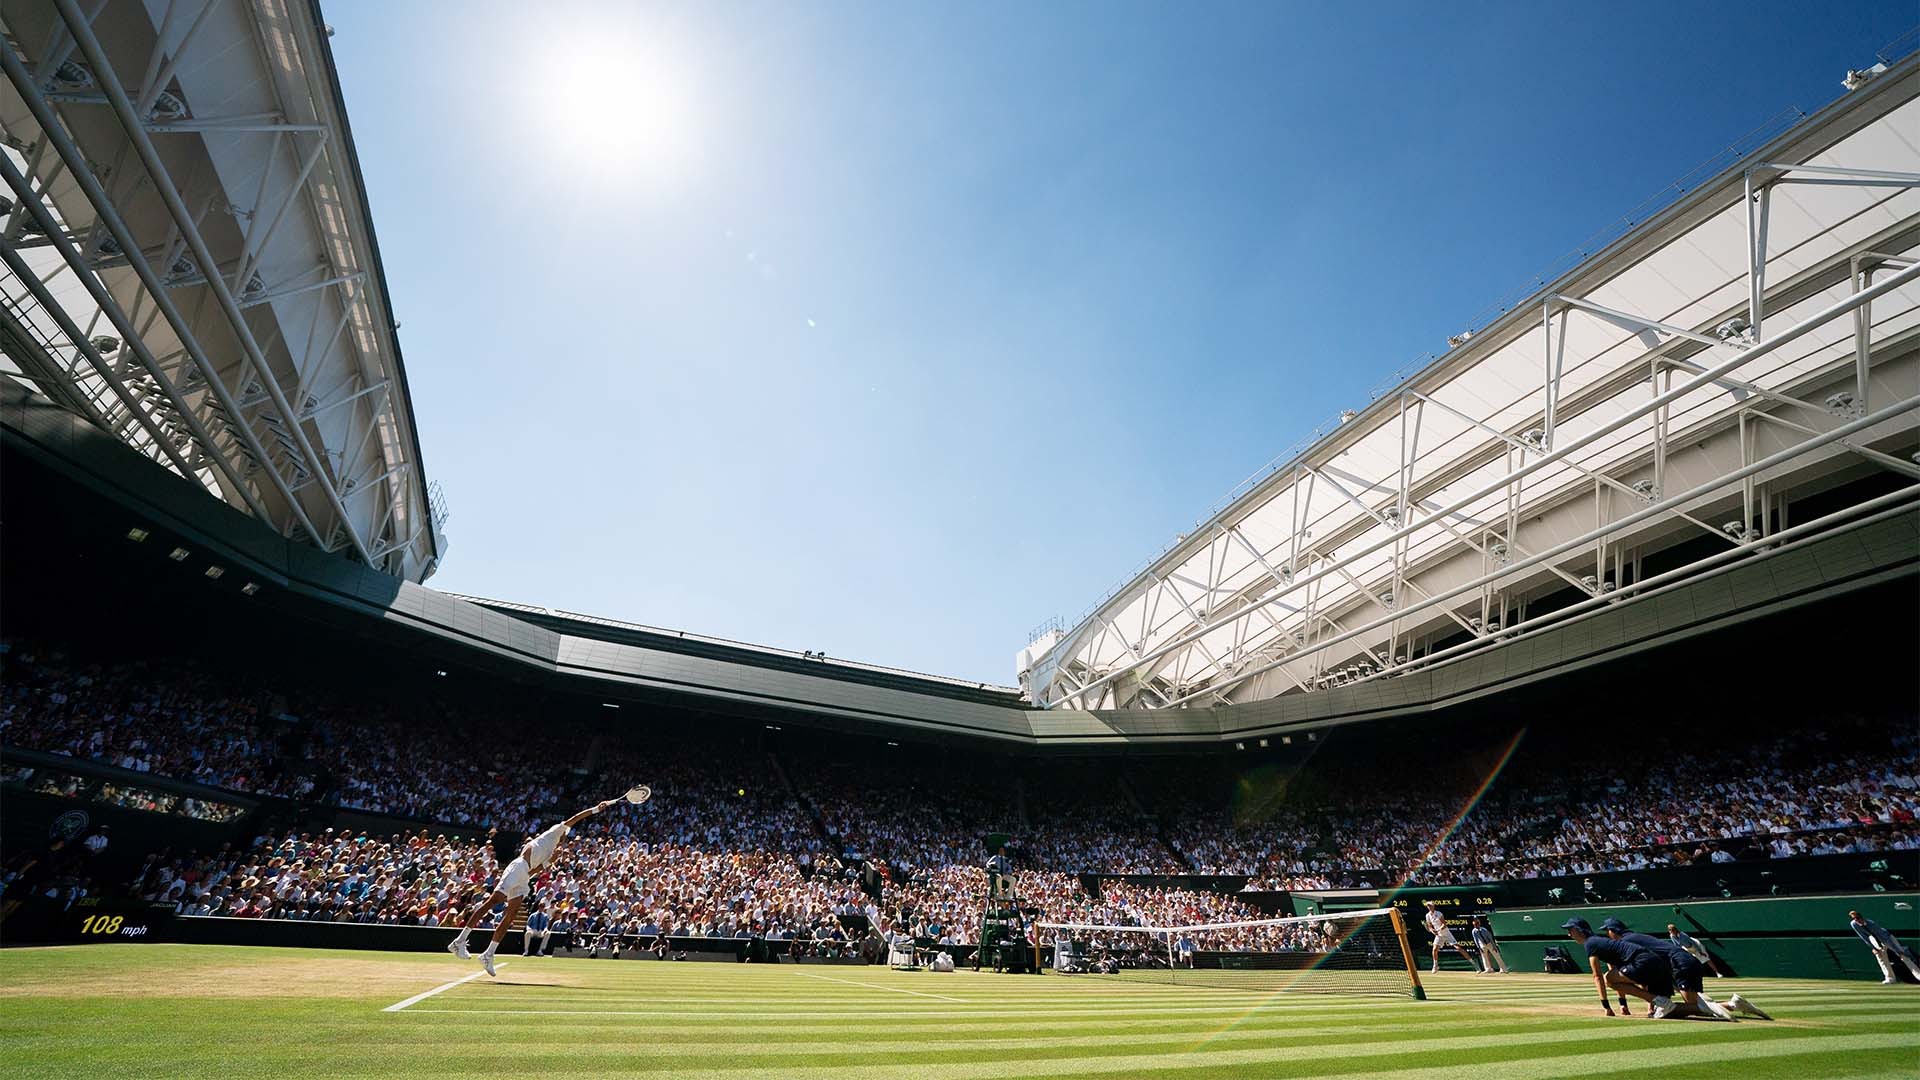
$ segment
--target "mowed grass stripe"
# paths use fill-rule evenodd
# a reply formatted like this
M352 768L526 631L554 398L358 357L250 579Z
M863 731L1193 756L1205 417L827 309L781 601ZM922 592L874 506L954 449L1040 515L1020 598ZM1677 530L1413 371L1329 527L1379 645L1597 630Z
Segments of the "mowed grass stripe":
M1388 1048L1376 1052L1335 1057L1311 1047L1272 1049L1225 1049L1202 1054L1181 1051L1043 1060L997 1056L991 1060L928 1062L892 1060L872 1063L813 1064L796 1055L715 1055L726 1063L703 1068L675 1059L622 1068L611 1061L591 1063L587 1076L642 1078L670 1075L680 1080L741 1080L749 1076L775 1076L796 1080L997 1080L1013 1077L1157 1076L1200 1076L1281 1078L1338 1076L1345 1080L1448 1080L1465 1076L1519 1080L1540 1080L1579 1075L1621 1075L1644 1068L1664 1078L1679 1066L1711 1066L1727 1074L1726 1063L1739 1062L1738 1076L1754 1077L1753 1066L1770 1058L1811 1056L1837 1064L1834 1054L1876 1054L1879 1069L1892 1066L1912 1045L1892 1035L1832 1035L1706 1045L1676 1043L1629 1049L1607 1036L1558 1043L1549 1054L1525 1045L1494 1047L1463 1054ZM534 1058L510 1055L475 1058L468 1062L440 1059L420 1063L410 1076L468 1076L519 1069L522 1074L553 1075L575 1072L571 1057L556 1055ZM343 1075L383 1075L379 1072L348 1072Z
M1367 1027L1363 1029L1235 1030L1208 1032L1121 1034L1090 1029L1075 1035L973 1037L952 1039L894 1038L882 1029L845 1031L836 1038L811 1044L783 1046L775 1056L785 1059L801 1056L838 1055L857 1057L882 1054L894 1060L951 1061L968 1054L1014 1052L1024 1060L1081 1055L1125 1054L1124 1047L1171 1046L1187 1042L1203 1053L1232 1044L1270 1049L1315 1048L1337 1056L1381 1052L1389 1045L1401 1050L1445 1050L1466 1046L1538 1045L1593 1037L1594 1032L1533 1026L1525 1031L1468 1030L1455 1034L1430 1034L1421 1029ZM551 1045L551 1040L534 1037L538 1032L446 1047L449 1056L489 1056L504 1049L534 1055ZM653 1040L645 1052L658 1056L695 1056L712 1053L709 1046ZM577 1045L571 1051L585 1057L631 1054L632 1047ZM1623 1038L1684 1038L1668 1032L1679 1025L1648 1025L1651 1029L1625 1034Z
M267 1076L287 1080L368 1076L472 1078L511 1075L918 1080L982 1080L1036 1076L1202 1080L1335 1076L1343 1080L1554 1080L1652 1068L1664 1080L1725 1075L1757 1080L1914 1074L1920 1058L1920 991L1853 984L1741 979L1708 986L1721 999L1736 988L1784 1018L1779 1024L1671 1022L1601 1017L1589 977L1529 975L1506 979L1447 976L1425 980L1436 1000L1089 981L1058 977L937 976L857 967L822 968L846 986L788 967L541 960L453 989L398 1014L378 1010L471 969L432 957L196 947L130 946L0 955L0 1076ZM952 1002L872 991L897 985L961 999Z

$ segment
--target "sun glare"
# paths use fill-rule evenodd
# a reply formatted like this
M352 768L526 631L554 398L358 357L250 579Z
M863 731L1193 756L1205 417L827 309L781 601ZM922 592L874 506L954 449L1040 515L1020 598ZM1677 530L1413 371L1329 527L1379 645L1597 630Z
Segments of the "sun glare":
M685 176L696 150L691 79L661 44L619 37L574 48L551 61L548 106L540 118L553 134L565 166L612 181L666 185Z

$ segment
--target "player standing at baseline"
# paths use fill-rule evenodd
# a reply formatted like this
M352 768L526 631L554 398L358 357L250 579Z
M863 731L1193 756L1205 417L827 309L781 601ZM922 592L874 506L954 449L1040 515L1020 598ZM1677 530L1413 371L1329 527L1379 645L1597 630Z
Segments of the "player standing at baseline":
M1452 947L1475 971L1479 970L1473 959L1458 942L1447 925L1445 915L1439 909L1435 901L1429 900L1424 902L1428 910L1423 920L1433 937L1431 949L1432 959L1432 973L1437 974L1440 970L1440 950L1444 947Z
M522 846L518 855L505 866L495 888L486 900L474 907L447 950L462 960L472 959L466 944L469 936L487 911L504 900L506 908L481 956L482 967L490 976L495 975L493 960L497 949L519 911L529 891L533 872L544 868L553 860L562 842L576 825L618 804L619 799L610 799L583 810L538 834Z

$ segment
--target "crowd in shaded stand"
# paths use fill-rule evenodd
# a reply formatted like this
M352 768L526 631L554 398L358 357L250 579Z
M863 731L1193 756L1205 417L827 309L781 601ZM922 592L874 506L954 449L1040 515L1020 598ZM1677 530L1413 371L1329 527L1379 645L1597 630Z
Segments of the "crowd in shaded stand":
M654 785L653 801L597 819L534 884L537 907L572 941L758 936L825 951L845 948L850 925L964 943L980 929L985 834L1012 833L1024 899L1054 921L1156 926L1255 919L1256 911L1232 896L1109 881L1090 892L1082 874L1245 874L1250 890L1476 881L1920 846L1920 743L1911 724L1840 717L1814 728L1755 731L1735 746L1692 744L1681 731L1648 734L1605 776L1581 769L1575 743L1516 739L1439 755L1366 746L1245 765L1220 759L989 760L980 766L868 743L761 743L757 731L667 729L624 718L544 717L423 697L398 703L158 664L102 662L14 641L0 652L0 741L158 776L438 823L437 827L386 835L279 832L215 852L163 852L147 860L130 889L194 914L441 926L493 885L499 859L527 833L637 780ZM121 784L99 797L118 806L159 808L155 794ZM1257 934L1224 932L1208 940L1227 948L1260 945ZM35 772L9 764L4 780L31 783ZM451 837L498 829L501 844Z

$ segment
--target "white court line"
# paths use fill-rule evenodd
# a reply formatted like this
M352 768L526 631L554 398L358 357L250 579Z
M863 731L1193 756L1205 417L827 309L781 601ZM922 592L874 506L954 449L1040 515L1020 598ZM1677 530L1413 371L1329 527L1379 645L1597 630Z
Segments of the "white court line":
M961 999L903 988L891 987L803 972L794 972L804 977L819 979L867 989L901 993L959 1003L968 1003L965 999Z
M483 970L446 983L387 1007L382 1012L399 1012L421 1001L473 980L487 973ZM507 965L504 961L494 965L499 969Z

